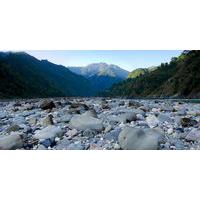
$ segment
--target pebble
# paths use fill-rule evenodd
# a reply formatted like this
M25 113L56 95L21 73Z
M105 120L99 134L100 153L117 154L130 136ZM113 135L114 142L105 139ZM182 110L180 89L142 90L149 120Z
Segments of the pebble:
M63 150L87 149L94 150L111 149L115 150L124 149L163 149L167 150L190 149L200 149L200 107L198 103L180 102L169 100L140 100L124 99L98 98L80 98L61 98L22 100L3 101L0 105L0 149L14 149Z

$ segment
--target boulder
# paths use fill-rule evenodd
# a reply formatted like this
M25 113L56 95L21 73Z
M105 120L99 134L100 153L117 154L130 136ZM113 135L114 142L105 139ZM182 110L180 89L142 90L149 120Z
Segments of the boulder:
M103 125L102 120L98 119L86 114L81 114L83 115L77 115L73 116L71 120L70 121L70 126L75 129L80 130L86 130L88 129L100 131L103 129Z
M51 100L45 100L41 103L40 108L44 110L55 108L55 105L53 101Z
M120 132L118 140L120 147L125 150L155 150L159 148L159 141L162 135L161 131L160 131L156 129L148 129L150 128L144 129L138 128L126 127Z
M173 121L174 120L167 115L162 113L160 113L157 118L161 123L165 122L172 123Z
M0 139L0 150L13 150L22 148L24 143L23 142L23 136L17 133L7 136L5 136L1 138Z
M195 129L193 130L189 133L186 135L185 139L189 141L200 141L200 130L197 130Z
M6 129L6 132L10 133L11 132L15 132L20 130L21 128L19 125L15 124L13 125L12 125Z
M197 125L199 123L197 121L190 118L185 117L181 119L181 125L184 127L188 127Z
M154 127L158 126L159 122L159 121L155 115L148 115L150 116L146 117L146 121L150 128L154 128Z
M52 125L54 124L53 120L53 116L51 114L49 115L43 119L42 124L43 126L47 126Z
M35 132L37 133L34 136L34 138L42 140L45 139L55 139L57 137L61 137L63 136L63 132L61 128L59 127L57 127L52 125L50 126L49 126L41 130Z
M135 113L133 112L126 112L128 113L124 113L114 116L116 115L108 116L108 120L114 122L124 123L128 123L132 121L135 121L137 118Z

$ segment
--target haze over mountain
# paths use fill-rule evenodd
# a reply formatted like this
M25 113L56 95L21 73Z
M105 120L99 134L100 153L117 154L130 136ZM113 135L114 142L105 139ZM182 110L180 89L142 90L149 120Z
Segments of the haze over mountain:
M112 65L107 64L102 62L103 63L94 63L89 65L85 67L68 67L71 71L75 73L83 76L88 79L96 90L98 92L102 91L109 88L114 84L124 80L128 77L129 72L123 69L116 65L110 64Z

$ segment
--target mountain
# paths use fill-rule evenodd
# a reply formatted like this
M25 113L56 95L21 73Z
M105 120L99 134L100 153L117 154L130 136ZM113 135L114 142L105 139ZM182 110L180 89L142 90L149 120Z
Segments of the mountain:
M115 65L111 65L104 63L94 63L84 67L68 67L68 69L75 73L83 76L89 80L93 86L97 93L104 90L109 88L114 84L124 80L128 77L128 74L129 72Z
M109 91L103 94L109 96L116 96L139 97L168 97L191 98L200 98L200 51L194 50L190 51L184 51L178 58L174 58L168 63L163 63L158 67L148 71L148 73L144 73L134 78L130 78L118 84L113 85Z
M145 74L153 71L157 69L157 67L153 66L155 67L143 68L138 68L134 70L128 74L128 78L136 78Z
M143 68L139 68L134 70L128 74L128 78L135 78L140 76L143 75L148 72L148 69Z
M90 83L87 79L80 75L74 74L70 70L63 66L54 64L46 60L39 60L23 52L0 52L0 98L17 98L15 97L24 98L44 97L67 96L88 96L93 94L94 92Z

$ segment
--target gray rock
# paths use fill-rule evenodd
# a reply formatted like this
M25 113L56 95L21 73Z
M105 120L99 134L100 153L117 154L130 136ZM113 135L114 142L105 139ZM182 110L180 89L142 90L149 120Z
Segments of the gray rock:
M55 148L57 150L67 150L69 145L70 145L70 141L65 137L63 139L59 141Z
M185 117L181 119L181 125L184 127L194 126L198 124L198 122L197 121L190 118Z
M67 150L83 150L84 149L84 145L83 145L80 143L71 143L67 148Z
M186 135L185 139L189 141L200 141L200 130L197 130L195 129L193 130L189 133Z
M168 116L168 115L160 113L157 118L161 123L165 122L172 123L173 121L173 119Z
M11 132L15 132L20 130L21 128L19 125L15 124L13 125L12 125L6 129L6 132L10 133Z
M61 128L59 127L57 127L52 125L50 126L49 126L41 130L37 131L35 135L34 134L34 138L39 139L55 139L57 137L61 137L63 136L63 132Z
M44 145L40 144L37 148L37 150L47 150L47 149Z
M83 115L77 115L73 116L71 120L70 121L70 125L71 127L76 129L79 130L86 130L88 129L100 131L103 129L103 125L102 120L92 117L86 114L81 114Z
M150 116L146 117L147 124L148 124L150 128L154 128L154 127L158 126L159 122L159 121L156 116L152 115L148 115Z
M43 119L42 124L43 126L47 126L52 125L54 124L53 120L53 116L51 114L49 115Z
M123 113L119 115L116 115L108 116L108 120L113 122L126 123L133 121L135 121L137 118L135 113L133 112L126 112L128 113Z
M71 120L72 116L73 115L66 115L62 116L56 119L56 120L58 123L63 122L69 122Z
M0 114L0 119L6 118L6 114L2 112Z
M51 100L45 100L41 103L40 108L44 110L55 108L55 105L53 101Z
M118 141L119 133L120 135L121 128L116 128L118 129L115 129L105 134L104 139L107 140L112 141L116 141L114 142Z
M127 127L121 131L119 135L119 139L118 139L120 147L125 150L154 150L158 149L159 145L159 140L161 136L161 132L155 129L144 129Z
M19 149L23 147L23 136L17 133L7 136L5 136L1 138L0 139L0 150L12 150Z

